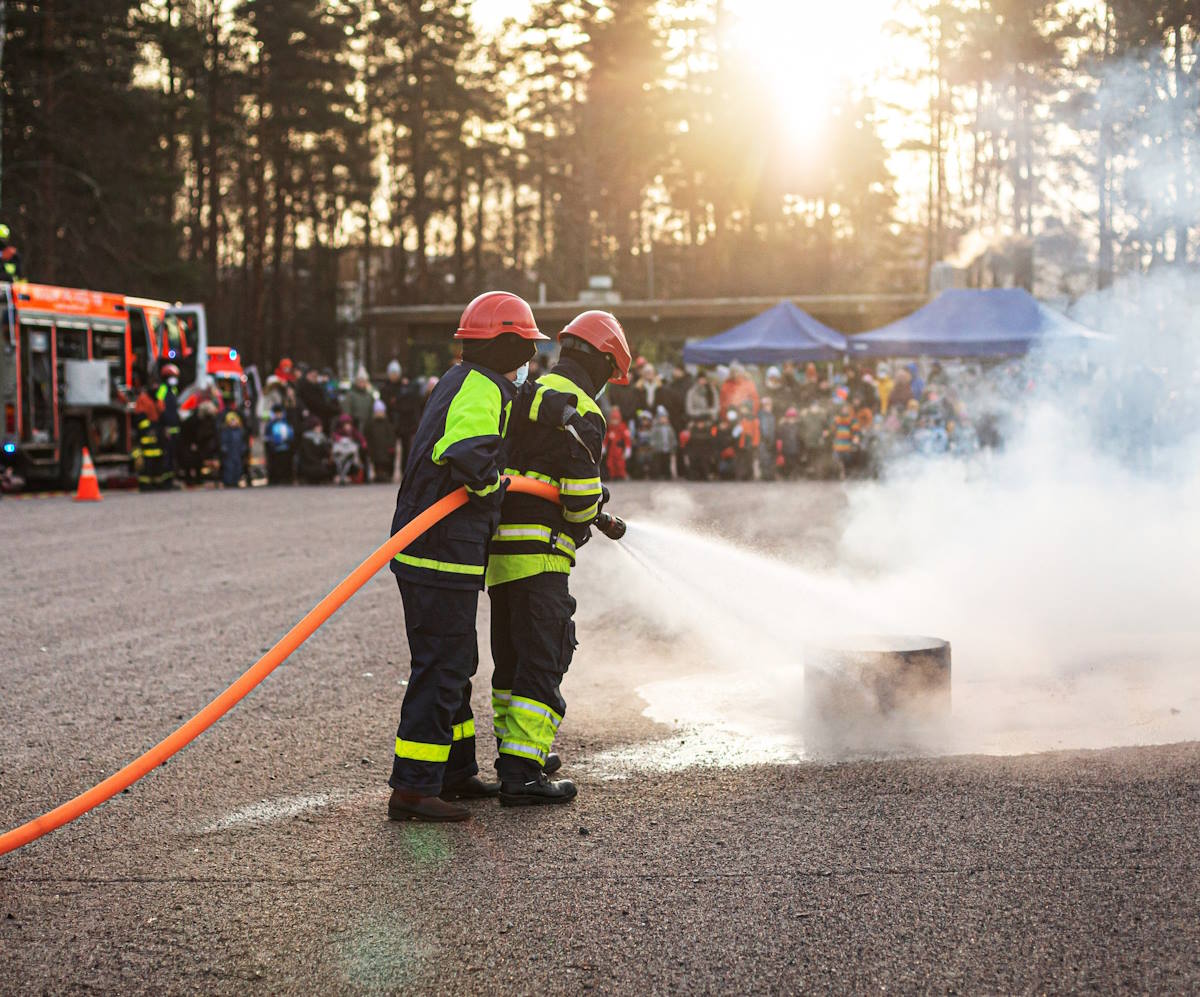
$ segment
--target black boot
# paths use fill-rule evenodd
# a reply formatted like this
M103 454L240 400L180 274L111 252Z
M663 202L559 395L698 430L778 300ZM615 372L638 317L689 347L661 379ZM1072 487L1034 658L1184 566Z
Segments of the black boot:
M561 757L556 753L552 752L547 755L546 761L543 763L542 770L547 776L552 775L562 767L562 762ZM494 768L499 769L499 760L494 761Z
M577 796L576 786L570 780L550 781L543 772L539 771L533 779L523 782L502 782L499 797L502 806L525 806L569 803Z
M485 782L477 774L451 784L444 785L440 798L447 801L467 799L474 799L493 798L499 795L501 787L500 782Z
M393 790L388 806L388 819L396 821L443 822L455 822L469 820L470 812L464 808L444 801L437 797L424 797L414 794Z

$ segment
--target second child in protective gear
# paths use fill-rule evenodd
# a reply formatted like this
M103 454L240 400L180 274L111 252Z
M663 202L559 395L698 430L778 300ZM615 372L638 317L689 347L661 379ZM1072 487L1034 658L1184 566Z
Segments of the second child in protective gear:
M630 351L618 321L607 312L589 311L575 318L558 336L562 348L558 365L537 380L527 412L514 417L508 471L551 483L560 489L560 505L525 493L506 495L492 542L486 577L491 603L491 641L494 666L492 697L499 759L501 805L557 804L571 802L577 789L570 780L552 781L547 777L560 763L550 750L567 708L559 688L575 650L574 604L568 585L569 573L606 496L600 481L600 462L606 422L595 400L608 382L627 383ZM551 407L562 407L557 418L546 416Z
M391 530L394 534L439 500L465 485L470 500L411 543L391 562L400 589L411 656L411 671L396 738L388 813L393 820L453 821L468 819L469 811L449 800L495 796L500 786L480 780L475 755L475 724L470 702L471 682L478 665L476 615L479 592L484 584L489 540L499 521L503 496L504 442L517 392L513 383L518 369L536 353L535 340L543 340L527 302L507 292L489 292L474 299L464 311L456 337L463 342L463 363L450 368L433 388L416 432L398 496Z
M608 480L624 480L628 478L627 462L632 452L633 438L628 425L624 422L620 408L614 404L610 411L607 431L604 442L605 450L605 472Z

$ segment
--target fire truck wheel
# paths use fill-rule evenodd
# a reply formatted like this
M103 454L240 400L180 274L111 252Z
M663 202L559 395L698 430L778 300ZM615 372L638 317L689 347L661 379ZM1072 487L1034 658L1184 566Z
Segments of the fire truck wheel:
M60 484L66 490L74 490L77 486L82 466L82 453L84 437L84 429L81 423L74 421L65 424L60 447Z

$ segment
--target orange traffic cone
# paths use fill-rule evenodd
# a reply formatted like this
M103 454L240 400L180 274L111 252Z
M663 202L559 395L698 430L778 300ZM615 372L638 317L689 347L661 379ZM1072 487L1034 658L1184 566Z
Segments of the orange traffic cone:
M97 477L93 463L87 448L85 446L82 453L82 466L75 501L102 501Z

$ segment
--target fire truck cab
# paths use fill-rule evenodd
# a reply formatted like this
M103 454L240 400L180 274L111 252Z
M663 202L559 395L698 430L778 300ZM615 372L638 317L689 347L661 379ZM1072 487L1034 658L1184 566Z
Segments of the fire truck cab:
M24 283L2 283L0 293L0 461L27 479L73 487L79 476L83 447L87 446L98 468L125 475L129 466L132 435L132 409L138 378L168 359L181 365L181 396L207 386L207 370L194 358L206 356L206 324L203 305L173 305L111 293Z

